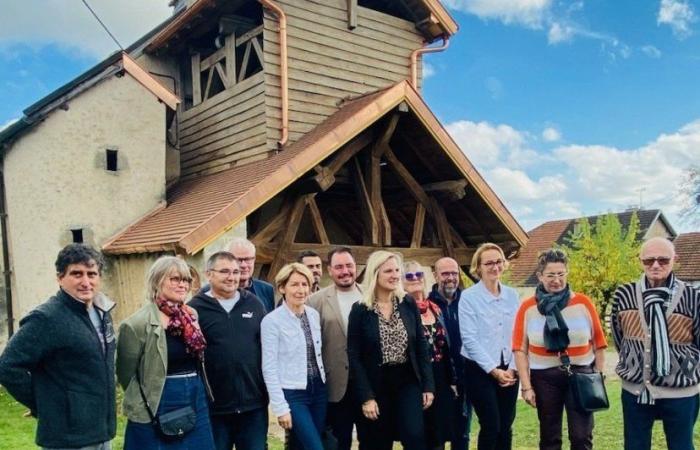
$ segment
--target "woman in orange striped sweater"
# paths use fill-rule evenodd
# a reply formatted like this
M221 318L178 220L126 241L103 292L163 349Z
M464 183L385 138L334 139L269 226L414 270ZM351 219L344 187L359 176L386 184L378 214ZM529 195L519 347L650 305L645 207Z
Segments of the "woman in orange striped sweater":
M578 372L602 371L604 366L604 350L607 344L596 310L591 300L584 295L570 291L567 281L567 256L560 250L549 249L538 257L537 275L539 282L534 296L523 301L516 316L513 337L513 349L517 368L520 376L522 397L529 405L536 407L540 424L540 450L560 450L562 446L562 423L563 409L566 409L571 450L592 450L593 415L577 409L568 388L568 375L562 368L561 354L569 358L572 370Z

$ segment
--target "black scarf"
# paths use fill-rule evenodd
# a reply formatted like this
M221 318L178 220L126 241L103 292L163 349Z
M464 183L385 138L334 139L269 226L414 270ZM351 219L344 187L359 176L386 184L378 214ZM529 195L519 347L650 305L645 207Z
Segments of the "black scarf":
M564 351L568 348L570 341L568 335L568 327L561 314L561 312L568 304L571 294L568 284L562 291L555 293L549 293L545 291L544 287L540 282L536 289L535 295L538 311L545 317L544 336L544 342L546 349L550 352L560 352Z

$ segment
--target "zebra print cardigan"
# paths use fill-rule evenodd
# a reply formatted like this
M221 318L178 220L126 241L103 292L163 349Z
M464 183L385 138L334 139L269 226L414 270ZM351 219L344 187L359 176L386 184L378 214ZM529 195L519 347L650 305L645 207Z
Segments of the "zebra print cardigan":
M700 290L688 285L677 279L672 287L673 295L666 311L666 317L670 344L671 370L669 375L662 377L655 375L651 369L651 337L644 312L641 291L642 280L626 284L618 288L614 295L611 325L613 339L619 354L619 361L615 370L622 380L622 388L635 395L639 395L645 384L653 399L690 397L700 392Z

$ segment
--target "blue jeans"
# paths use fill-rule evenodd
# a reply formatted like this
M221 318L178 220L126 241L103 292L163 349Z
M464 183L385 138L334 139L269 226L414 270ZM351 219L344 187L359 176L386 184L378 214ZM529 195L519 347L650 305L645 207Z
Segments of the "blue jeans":
M292 433L295 437L295 441L305 450L323 450L321 435L324 429L327 406L327 388L319 376L308 383L306 389L302 390L297 390L283 389L284 396L289 405L292 418Z
M211 428L205 388L199 376L195 375L190 377L167 377L158 407L157 414L166 413L190 405L196 410L196 421L195 428L181 439L166 442L160 439L151 423L139 423L128 421L126 427L124 446L124 450L214 450L214 443Z
M235 444L236 449L245 450L264 450L267 441L268 423L268 414L267 407L264 407L240 413L235 413L211 416L212 430L216 447L217 450L231 450Z
M663 399L657 399L654 405L643 405L637 403L637 396L623 390L621 395L624 425L624 450L651 450L651 439L653 423L657 419L662 420L668 450L694 450L693 439L693 430L700 405L700 396L696 394L691 397Z

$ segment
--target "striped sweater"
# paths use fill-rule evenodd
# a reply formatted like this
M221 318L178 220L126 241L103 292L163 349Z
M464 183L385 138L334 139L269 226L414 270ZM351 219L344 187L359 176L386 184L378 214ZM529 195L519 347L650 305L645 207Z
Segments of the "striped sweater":
M595 358L594 351L608 346L594 305L586 295L575 293L561 313L569 329L568 335L570 342L567 352L573 365L587 366L593 363ZM544 332L545 318L537 309L536 300L534 296L522 301L516 317L513 338L513 350L527 352L531 370L546 369L560 366L561 362L558 354L547 351L544 342Z
M668 376L660 377L651 372L651 335L644 315L640 282L634 282L623 285L615 291L611 322L613 338L619 354L619 361L615 370L622 380L623 389L638 396L644 383L654 399L665 398L678 398L691 396L699 393L700 374L700 291L677 279L670 304L666 311L666 317L670 344L671 372Z

